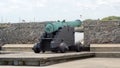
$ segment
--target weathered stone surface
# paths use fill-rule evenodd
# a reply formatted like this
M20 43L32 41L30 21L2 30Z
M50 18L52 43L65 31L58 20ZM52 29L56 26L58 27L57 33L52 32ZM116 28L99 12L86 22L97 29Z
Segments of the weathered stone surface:
M12 43L12 44L21 43L25 44L26 42L26 44L29 43L35 43L38 39L42 33L43 32L44 24L45 23L16 23L14 24L0 24L1 25L0 28L0 43L1 45L5 43L9 44Z
M87 52L80 52L66 53L48 53L40 54L36 54L32 52L21 52L19 53L15 53L5 54L1 54L0 57L0 65L25 65L29 66L27 65L32 66L43 66L50 65L63 62L74 60L79 59L87 58L94 57L95 53Z
M37 42L39 37L40 37L43 32L44 24L42 23L19 23L15 24L0 24L1 25L3 26L0 26L0 45L3 45L4 43L11 44L26 44L33 43ZM120 43L120 21L101 21L103 22L99 21L92 21L90 22L84 22L83 27L84 25L84 43L86 47L89 47L90 44L94 44L101 43L99 44L106 43Z
M33 52L32 47L35 45L33 44L6 44L2 46L1 51L14 51L17 52L15 51L20 52Z
M90 44L90 51L93 52L120 52L120 44Z
M95 57L100 58L98 57L103 58L120 58L120 52L95 52Z
M85 46L89 46L91 44L97 44L101 43L99 44L106 43L120 43L120 21L93 21L89 22L84 22L84 40Z

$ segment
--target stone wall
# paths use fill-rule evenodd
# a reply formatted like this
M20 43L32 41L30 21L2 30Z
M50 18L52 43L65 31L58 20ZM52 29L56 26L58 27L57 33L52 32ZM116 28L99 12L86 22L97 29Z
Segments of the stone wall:
M20 44L23 43L21 44L34 43L38 41L38 39L42 33L43 32L44 24L45 23L16 23L14 24L0 24L0 44L5 44L3 43L12 44L18 44L16 43Z
M7 24L3 23L5 24L0 24L0 45L7 44L26 44L33 43L37 42L40 37L42 34L44 30L44 25L45 27L46 22L50 22L52 21L47 21L45 22L38 22L34 23L36 22L32 23L21 23ZM84 28L78 28L75 30L82 32L82 29Z
M93 21L89 22L84 22L84 42L85 46L89 46L91 44L97 44L101 43L99 44L106 43L120 43L120 21Z
M40 37L43 32L44 24L46 23L16 23L14 24L0 24L0 45L5 43L10 44L22 44L33 43L37 42L39 37ZM83 27L84 25L84 42L85 46L90 46L88 45L93 44L96 43L94 44L111 43L120 43L120 21L93 21L89 22L84 22Z

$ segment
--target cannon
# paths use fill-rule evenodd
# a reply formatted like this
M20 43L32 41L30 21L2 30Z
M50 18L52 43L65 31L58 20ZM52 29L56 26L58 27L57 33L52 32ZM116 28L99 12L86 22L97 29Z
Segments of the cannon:
M81 46L76 44L75 46L74 32L75 34L74 27L78 27L81 26L82 22L79 20L71 21L67 21L67 23L64 19L64 21L60 21L62 22L58 21L50 22L45 25L44 33L42 35L39 39L39 42L34 45L33 48L32 48L35 53L40 53L42 50L43 54L46 50L47 51L57 52L55 53L59 52L63 53L67 51L73 51L73 50L78 52L81 51Z

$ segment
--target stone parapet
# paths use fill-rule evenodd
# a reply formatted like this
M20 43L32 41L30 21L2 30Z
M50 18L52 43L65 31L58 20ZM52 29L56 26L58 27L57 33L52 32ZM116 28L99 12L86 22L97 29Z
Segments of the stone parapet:
M84 42L85 46L88 46L88 48L90 44L96 44L111 43L120 43L120 21L92 21L90 22L84 22Z
M0 28L1 26L0 31L0 44L7 44L5 43L10 44L26 44L33 43L37 42L39 38L43 32L43 29L45 24L43 23L16 23L12 24L0 24L1 25Z

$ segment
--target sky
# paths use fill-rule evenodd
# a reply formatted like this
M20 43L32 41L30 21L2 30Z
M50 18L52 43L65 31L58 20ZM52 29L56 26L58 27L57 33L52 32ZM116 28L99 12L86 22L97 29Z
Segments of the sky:
M71 21L69 20L74 20L78 19L82 20L89 19L100 19L107 16L120 16L120 0L0 0L0 21L1 23L6 22L13 22L11 23L22 22L20 21L25 20L27 22L35 21L37 22L44 21L48 21L63 20L63 19L67 20Z

